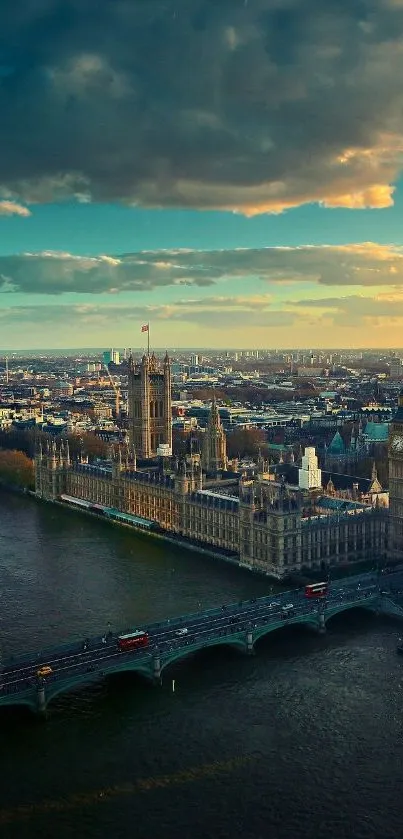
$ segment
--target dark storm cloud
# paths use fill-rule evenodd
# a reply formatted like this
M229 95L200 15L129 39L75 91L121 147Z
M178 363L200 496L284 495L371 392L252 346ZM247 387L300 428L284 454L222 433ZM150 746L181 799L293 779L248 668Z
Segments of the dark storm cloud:
M403 248L372 243L361 243L343 246L305 246L290 248L242 249L214 251L172 250L142 252L117 256L102 255L95 257L77 256L66 253L50 252L5 256L0 256L0 292L15 292L45 294L82 293L88 294L150 291L174 285L206 287L235 280L245 284L246 293L251 276L266 283L267 287L290 283L307 282L331 286L374 286L403 284Z
M24 4L9 3L0 31L0 199L30 203L75 197L79 200L118 201L153 206L227 208L248 213L277 211L309 201L321 201L331 206L386 206L392 202L392 186L400 169L403 119L401 103L403 7L395 0L200 0L51 0L25 0Z

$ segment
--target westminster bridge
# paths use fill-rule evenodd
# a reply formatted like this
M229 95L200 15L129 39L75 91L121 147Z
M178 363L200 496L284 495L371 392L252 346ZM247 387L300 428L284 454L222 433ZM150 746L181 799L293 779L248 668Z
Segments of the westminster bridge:
M285 626L305 624L320 633L325 633L327 620L350 609L362 608L380 614L403 618L403 565L391 571L371 572L337 580L328 585L327 595L322 598L307 598L304 589L296 589L250 600L226 605L140 627L149 637L148 647L122 652L117 643L118 635L111 633L19 656L3 662L0 672L0 706L27 706L35 712L44 713L48 704L59 695L76 690L117 673L135 672L156 684L161 683L163 671L171 664L206 648L221 645L229 645L244 653L253 654L256 641L264 636ZM38 670L45 666L50 668L49 675L44 678L38 677Z

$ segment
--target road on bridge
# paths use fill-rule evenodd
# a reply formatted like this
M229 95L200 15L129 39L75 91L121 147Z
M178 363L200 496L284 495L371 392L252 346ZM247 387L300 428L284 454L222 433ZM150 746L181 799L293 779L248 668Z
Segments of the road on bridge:
M7 663L0 672L0 696L13 695L37 687L41 680L37 676L38 669L45 664L52 668L52 672L45 680L47 684L77 676L87 677L91 674L113 671L116 662L149 660L153 656L165 654L174 650L205 643L213 639L219 639L277 622L316 612L325 605L329 608L344 601L357 599L357 594L363 598L371 595L378 586L378 575L370 573L337 581L330 584L325 603L308 599L302 589L278 593L265 597L223 606L179 618L168 619L162 623L139 627L149 634L149 647L130 651L120 651L117 641L118 636L111 633L58 649L49 650L16 659ZM285 606L292 607L285 611Z

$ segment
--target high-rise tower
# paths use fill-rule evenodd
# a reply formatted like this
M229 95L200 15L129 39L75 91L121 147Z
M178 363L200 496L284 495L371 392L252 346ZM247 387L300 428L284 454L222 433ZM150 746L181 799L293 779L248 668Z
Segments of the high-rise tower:
M399 397L398 409L392 420L389 430L389 553L392 559L403 555L403 391Z
M221 471L226 470L227 466L226 437L221 421L216 401L215 394L213 394L212 404L209 418L203 441L202 454L202 465L206 473L215 476Z
M130 445L138 457L145 459L156 456L158 447L163 444L172 449L171 375L170 362L167 353L162 364L157 360L154 354L143 356L140 364L136 366L131 355L129 359L128 380L128 400L129 434Z

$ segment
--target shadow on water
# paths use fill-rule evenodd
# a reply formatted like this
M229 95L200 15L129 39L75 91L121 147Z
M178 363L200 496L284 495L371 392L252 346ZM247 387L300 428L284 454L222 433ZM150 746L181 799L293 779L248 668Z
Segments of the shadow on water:
M217 663L222 668L243 657L242 651L236 649L233 645L223 642L207 648L183 654L184 656L174 661L165 668L163 672L164 678L171 678L178 674L187 672L191 673L202 672L209 669L214 669Z
M383 616L377 617L374 612L358 606L338 613L327 619L326 626L328 631L340 635L344 632L350 636L356 632L364 632L376 626L377 622L384 620Z
M64 718L79 717L104 717L109 719L115 717L120 718L129 712L152 713L155 702L155 695L156 691L151 683L146 681L141 675L131 672L121 674L116 674L112 677L108 677L98 684L79 691L69 693L59 696L49 706L48 711L52 719L60 718L61 723Z
M14 706L0 707L0 725L3 731L6 730L19 729L20 734L26 727L27 731L31 730L32 724L41 721L28 706L22 705Z
M392 620L386 617L376 617L375 614L361 608L357 608L340 613L327 621L325 634L321 635L312 624L297 624L282 627L263 636L255 642L255 653L262 657L268 657L277 661L313 655L323 650L342 648L361 636L366 636L380 625L393 624Z
M315 628L312 624L305 623L288 625L285 622L284 625L266 633L255 642L255 651L272 650L281 649L284 645L288 645L292 643L295 645L301 644L302 646L307 639L317 638L318 634Z

